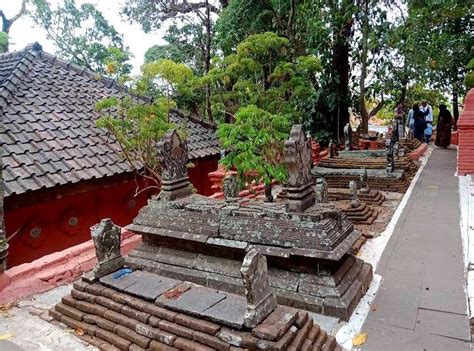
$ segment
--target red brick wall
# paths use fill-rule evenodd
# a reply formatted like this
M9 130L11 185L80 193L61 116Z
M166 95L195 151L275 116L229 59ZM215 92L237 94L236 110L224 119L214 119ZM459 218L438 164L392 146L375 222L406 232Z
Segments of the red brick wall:
M457 123L459 133L458 140L458 175L474 174L474 89L471 89L466 96L465 100L464 109Z

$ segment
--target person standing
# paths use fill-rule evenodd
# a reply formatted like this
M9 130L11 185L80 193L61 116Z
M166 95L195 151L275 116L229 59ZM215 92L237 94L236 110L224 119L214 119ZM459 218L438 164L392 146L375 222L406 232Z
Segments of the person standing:
M447 148L450 146L451 136L451 130L453 119L451 113L443 103L439 107L440 111L438 117L438 121L436 129L437 133L436 136L435 145L440 147Z
M432 107L428 104L426 100L423 100L420 109L423 114L424 114L426 123L428 123L432 124L433 120L433 112Z
M424 141L424 131L426 127L425 115L420 109L418 104L414 104L413 107L414 128L414 132L415 138L422 142Z

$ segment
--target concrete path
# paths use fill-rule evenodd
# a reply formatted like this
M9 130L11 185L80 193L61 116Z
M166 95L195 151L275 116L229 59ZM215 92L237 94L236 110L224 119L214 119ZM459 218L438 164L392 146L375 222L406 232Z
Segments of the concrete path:
M425 166L378 265L376 273L381 275L383 279L382 284L362 330L368 333L368 341L362 346L361 350L405 350L427 351L438 350L461 351L470 349L470 336L466 302L464 269L460 225L460 216L458 186L458 179L454 176L456 169L456 150L452 149L445 150L435 148Z

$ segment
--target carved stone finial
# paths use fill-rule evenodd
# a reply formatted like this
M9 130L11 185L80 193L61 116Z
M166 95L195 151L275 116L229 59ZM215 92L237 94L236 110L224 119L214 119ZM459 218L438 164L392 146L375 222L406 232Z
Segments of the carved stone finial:
M311 142L306 137L302 125L294 125L291 130L289 139L285 142L284 155L285 162L288 168L289 177L288 178L288 185L295 187L299 187L305 185L310 182L311 160Z
M364 167L363 172L360 176L361 188L361 192L365 193L369 192L368 178L367 169L365 168Z
M351 150L350 149L352 134L352 129L349 122L344 127L344 131L345 149L347 151Z
M276 298L270 286L268 276L268 271L266 257L256 250L250 250L245 257L241 269L241 274L245 291L245 295L247 302L246 309L244 315L244 325L248 328L254 328L264 320L274 309L277 305Z
M328 192L327 183L324 178L320 177L322 178L317 178L316 183L315 189L316 195L316 203L327 203L328 201Z
M358 197L357 188L357 183L353 180L349 182L349 186L351 195L351 206L355 208L356 207L357 207L360 205L360 201Z
M188 154L187 144L186 141L181 139L176 130L171 130L163 137L162 141L157 143L157 149L158 159L162 167L160 199L172 200L190 195L192 193L187 172Z
M311 142L306 137L302 125L294 125L291 130L289 139L285 142L284 153L284 159L288 169L289 177L285 195L281 197L285 197L287 201L289 211L301 212L314 204L315 196L311 182L310 173L312 165L311 148Z
M228 174L230 175L226 175L223 181L223 186L222 188L224 195L225 200L229 202L231 201L235 201L238 197L239 191L239 186L237 178L235 174Z
M123 267L124 263L124 260L120 253L121 235L121 231L119 227L114 224L111 219L102 219L101 222L91 227L91 235L96 251L97 263L92 273L93 278L98 278L111 273Z

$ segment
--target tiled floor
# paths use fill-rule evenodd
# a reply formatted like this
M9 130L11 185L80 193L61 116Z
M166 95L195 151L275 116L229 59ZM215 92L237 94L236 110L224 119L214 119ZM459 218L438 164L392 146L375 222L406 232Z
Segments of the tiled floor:
M393 350L412 350L421 351L444 350L456 351L469 350L470 344L469 322L464 287L465 283L460 224L458 181L454 174L456 170L456 149L434 149L432 154L419 179L383 255L376 272L383 277L382 284L362 330L368 333L368 341L363 345L362 350L388 351Z

